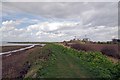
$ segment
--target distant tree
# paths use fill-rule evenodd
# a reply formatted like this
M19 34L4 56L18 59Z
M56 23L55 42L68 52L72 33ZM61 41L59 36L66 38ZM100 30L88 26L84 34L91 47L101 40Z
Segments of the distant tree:
M99 44L102 42L98 41L98 45Z

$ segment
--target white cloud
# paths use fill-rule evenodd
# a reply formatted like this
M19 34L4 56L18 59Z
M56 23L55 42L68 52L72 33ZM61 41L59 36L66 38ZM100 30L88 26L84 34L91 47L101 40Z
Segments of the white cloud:
M49 18L66 19L71 19L76 20L76 19L80 21L81 22L83 22L83 24L88 25L86 24L92 23L91 27L92 26L99 26L104 25L112 27L117 25L118 15L117 17L118 11L118 3L116 2L88 2L86 5L84 2L80 2L76 3L76 2L71 3L71 2L62 3L58 2L54 3L53 1L53 3L37 2L32 3L30 2L31 3L27 2L29 3L24 2L18 3L17 2L11 3L7 2L9 3L3 3L3 11L1 12L6 13L10 13L14 14L12 13L18 14L15 12L21 13L25 13L34 15L41 16L45 18Z
M12 14L17 14L17 17L22 14L23 17L24 14L31 14L33 16L27 16L26 18L26 15L24 19L18 20L16 19L15 21L11 20L10 21L6 20L7 21L2 22L2 27L0 27L0 30L4 31L5 37L4 39L12 40L14 39L18 40L27 39L32 41L33 40L44 41L48 40L49 41L55 41L67 40L73 38L74 36L78 36L82 38L86 35L94 40L110 40L112 37L113 36L117 37L118 36L117 32L118 32L117 26L118 28L118 3L116 2L111 3L107 2L103 3L105 2L98 3L98 2L91 3L93 2L83 3L84 2L73 3L75 2L71 3L67 2L68 3L40 3L42 2L36 3L29 3L23 2L19 3L15 2L17 3L4 3L2 7L3 7L3 11L1 11L5 14L11 13ZM23 23L27 23L27 26L18 28L17 26L22 24ZM32 19L30 18L34 16L36 16L34 19ZM40 18L40 21L39 18L36 19L36 17L41 17Z
M10 20L8 21L4 21L2 22L2 26L0 28L1 31L3 32L16 31L17 33L18 30L22 31L24 29L17 29L17 26L21 24L22 21L16 20L17 21Z
M30 31L34 30L38 31L36 30L47 31L51 31L58 30L59 29L68 27L68 28L77 26L79 23L75 22L42 22L40 23L28 26L27 30Z
M66 35L65 33L59 32L59 29L69 27L67 28L73 27L71 28L77 27L75 26L79 24L76 22L70 22L72 21L68 22L70 21L64 22L66 21L60 22L42 22L32 25L31 25L21 28L16 27L21 24L23 23L21 22L25 23L23 21L26 21L23 19L20 20L24 20L22 21L17 21L19 20L13 21L14 20L6 21L2 22L2 27L0 27L0 31L2 31L3 35L3 40L14 40L12 41L17 40L19 41L23 39L27 39L31 40L30 39L32 40L31 38L35 39L33 40L37 39L51 38L56 39L54 38L59 38Z
M1 26L0 31L4 31L2 32L6 31L6 32L11 30L16 29L14 28L22 22L18 20L19 21L15 21L11 20L10 21L6 21L2 22L2 28Z
M89 38L92 38L92 40L105 40L107 37L107 40L109 40L113 38L113 36L117 37L118 26L114 27L101 26L89 27L86 29L83 27L88 26L92 24L87 25L83 25L78 22L65 21L61 22L49 22L45 21L47 22L42 22L32 25L31 25L21 28L16 27L21 24L22 21L15 20L17 21L9 20L11 21L6 21L2 22L2 27L0 27L0 29L3 33L3 40L8 40L15 41L13 40L20 41L30 41L28 40L33 41L55 41L55 40L59 41L63 40L62 41L66 39L67 41L67 39L71 39L75 36L78 36L80 38L84 38L86 34Z

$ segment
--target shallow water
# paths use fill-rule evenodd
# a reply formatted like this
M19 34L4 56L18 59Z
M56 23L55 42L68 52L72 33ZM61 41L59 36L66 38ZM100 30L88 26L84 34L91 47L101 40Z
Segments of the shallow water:
M31 48L32 48L37 45L44 46L46 44L29 44L25 43L27 44L19 43L20 44L16 43L10 43L6 42L2 42L1 41L0 46L30 46L28 47L22 48L15 50L6 52L2 52L2 54L0 50L0 55L5 54L7 54L20 51L25 50Z
M26 44L21 43L17 44L19 43L10 43L6 42L2 42L1 41L0 46L24 46L35 45L39 45L44 46L46 44L30 44L24 43Z

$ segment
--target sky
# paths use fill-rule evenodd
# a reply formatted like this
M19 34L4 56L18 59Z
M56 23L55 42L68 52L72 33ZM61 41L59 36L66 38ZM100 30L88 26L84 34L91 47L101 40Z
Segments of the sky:
M2 6L2 15L0 16L2 19L2 24L0 24L0 31L2 34L2 40L5 41L32 41L30 42L37 41L47 42L46 41L52 42L68 40L72 39L76 36L77 38L82 39L86 37L93 41L106 41L110 40L114 38L118 38L118 2L3 2L1 6Z

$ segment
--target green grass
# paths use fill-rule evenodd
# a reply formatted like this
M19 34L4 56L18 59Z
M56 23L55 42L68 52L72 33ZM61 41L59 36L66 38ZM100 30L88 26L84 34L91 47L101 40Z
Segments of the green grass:
M44 63L48 60L45 60L44 57L48 55L49 51L45 48L38 47L36 48L32 51L30 53L28 57L27 58L27 62L28 60L31 64L32 65L30 69L26 75L25 74L25 78L30 77L30 78L35 76L38 70L43 67Z
M31 72L33 75L32 70L34 71L35 69L36 77L39 78L119 78L120 68L120 63L115 64L108 60L106 56L103 55L99 52L90 52L78 51L70 48L66 48L60 45L56 44L47 44L46 46L42 48L42 49L39 53L36 53L36 60L33 59L33 65L31 69L28 73L29 74L31 70ZM37 55L38 57L40 53L41 54L43 55L48 53L50 53L49 59L43 62L38 59L37 60ZM34 55L30 57L31 59ZM37 63L37 65L34 64Z
M85 77L89 76L86 72L81 66L79 63L79 60L75 57L64 53L64 50L63 50L58 47L57 49L57 46L51 46L52 55L48 62L46 63L44 68L40 69L38 72L38 77L55 78L53 77L62 78L76 78Z

